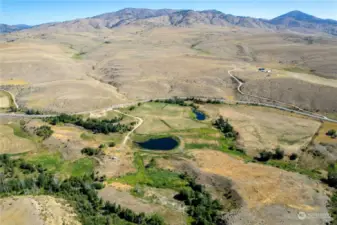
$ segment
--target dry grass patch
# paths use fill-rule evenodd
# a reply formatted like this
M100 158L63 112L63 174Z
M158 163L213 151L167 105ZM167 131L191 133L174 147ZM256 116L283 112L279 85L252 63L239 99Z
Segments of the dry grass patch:
M10 127L5 125L0 125L0 154L6 153L10 154L14 154L19 153L32 151L36 150L36 146L34 142L28 139L16 136L14 133L13 128Z
M314 142L317 143L326 143L337 144L337 140L336 138L334 139L327 135L326 134L329 130L333 129L337 131L337 123L325 122L324 122L318 132L318 135L315 137Z
M14 225L18 224L23 225L61 225L80 225L80 223L77 219L73 209L67 204L65 200L57 199L53 197L47 196L21 196L17 197L9 197L0 199L0 225Z
M238 143L246 150L249 155L254 156L260 151L265 150L272 150L279 146L284 149L286 154L297 152L308 144L319 127L320 123L316 121L302 117L295 116L292 114L276 110L260 107L251 106L225 105L216 106L214 105L209 105L205 106L202 106L202 110L208 113L214 118L218 115L222 115L224 118L228 118L230 123L233 125L235 130L239 132L239 136Z
M244 161L236 159L221 152L209 150L207 151L196 150L192 152L199 167L204 171L224 176L231 179L233 181L237 191L247 204L249 208L253 208L276 204L281 205L285 205L289 207L307 211L318 211L323 207L325 207L325 197L322 193L323 189L317 182L311 180L304 176L297 174L284 171L273 167L250 163L246 164Z

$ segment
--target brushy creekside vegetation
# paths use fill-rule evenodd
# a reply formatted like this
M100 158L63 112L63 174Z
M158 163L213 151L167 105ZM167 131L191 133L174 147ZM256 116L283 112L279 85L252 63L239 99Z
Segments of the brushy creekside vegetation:
M104 180L100 177L96 177L94 173L79 177L72 177L62 180L41 166L36 166L21 159L12 159L7 155L0 155L0 168L2 172L0 175L0 196L4 197L14 195L26 195L37 194L52 195L66 199L74 207L78 214L79 218L83 225L110 224L120 225L129 224L160 225L164 224L163 219L155 214L147 216L143 213L138 214L126 208L122 208L118 205L107 202L98 197L96 189L102 188L103 184L99 183Z
M43 141L44 140L48 138L53 134L53 129L52 131L51 127L43 125L44 126L38 127L35 131L36 135L40 137L42 137Z
M218 200L212 199L211 195L207 192L203 186L196 183L195 179L185 174L180 174L167 170L157 168L155 159L153 157L146 166L144 163L143 158L139 153L135 153L134 162L137 168L137 172L132 174L127 175L117 179L117 181L125 183L134 186L143 185L158 188L166 188L178 191L178 193L174 198L180 201L183 201L187 208L187 213L190 217L190 223L194 225L219 224L225 224L221 217L221 211L223 207ZM133 194L138 195L138 189L133 190Z
M61 115L54 117L47 118L44 120L50 123L50 124L55 125L62 123L67 123L72 124L83 127L86 129L93 131L95 133L102 133L106 134L115 132L119 132L123 133L124 132L129 131L133 128L132 127L119 123L122 119L122 117L116 117L110 120L106 119L101 120L95 119L91 119L89 118L85 120L80 116L76 115L72 115L62 114Z

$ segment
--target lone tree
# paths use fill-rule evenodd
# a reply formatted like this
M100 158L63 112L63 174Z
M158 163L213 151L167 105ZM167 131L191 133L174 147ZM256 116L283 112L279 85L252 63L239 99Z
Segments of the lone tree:
M298 157L299 156L295 153L292 153L289 157L290 160L296 160Z
M331 137L332 138L336 138L337 136L337 131L333 129L329 130L326 134L326 135Z
M44 125L40 127L35 130L36 135L42 137L43 139L44 140L48 138L53 134L53 129L52 131L51 127Z
M260 152L258 157L255 157L255 159L262 162L266 162L272 158L273 157L273 153L269 151L265 151L265 150L261 152Z

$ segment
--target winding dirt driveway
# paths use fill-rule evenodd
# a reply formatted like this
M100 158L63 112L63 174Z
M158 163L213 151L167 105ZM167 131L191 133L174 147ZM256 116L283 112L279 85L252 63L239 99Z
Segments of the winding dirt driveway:
M118 110L113 110L116 112L129 117L133 118L138 120L137 126L136 124L133 129L127 133L127 135L125 136L121 146L121 149L124 148L130 136L136 129L142 125L143 121L143 119L139 117L131 116L133 115L126 114Z

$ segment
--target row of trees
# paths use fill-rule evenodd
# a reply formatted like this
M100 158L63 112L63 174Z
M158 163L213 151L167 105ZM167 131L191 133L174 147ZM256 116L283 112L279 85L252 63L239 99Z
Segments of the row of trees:
M61 114L61 115L54 117L46 118L45 120L51 124L54 125L61 123L68 123L83 127L96 133L102 133L106 134L116 132L125 132L130 130L133 129L129 126L119 123L122 119L124 117L116 117L112 119L102 119L104 120L92 119L91 118L84 120L81 116L75 115Z
M284 151L279 148L276 148L274 151L274 152L263 150L265 151L260 152L258 156L253 159L255 159L261 162L266 162L270 160L270 159L281 160L284 158ZM296 153L292 153L289 157L290 160L296 160L298 156Z
M39 193L54 195L66 199L76 210L83 225L112 224L132 224L163 225L164 223L162 218L157 215L151 215L139 214L109 202L104 202L98 195L96 189L102 188L104 184L100 183L103 177L96 177L94 173L93 174L80 177L71 177L61 181L57 176L42 169L36 169L36 167L22 160L13 160L7 155L0 155L0 167L3 167L4 172L0 174L0 195L4 196L30 194L41 194ZM17 172L19 171L23 172L27 170L31 172L28 176L23 173L19 176L13 172L19 173Z

